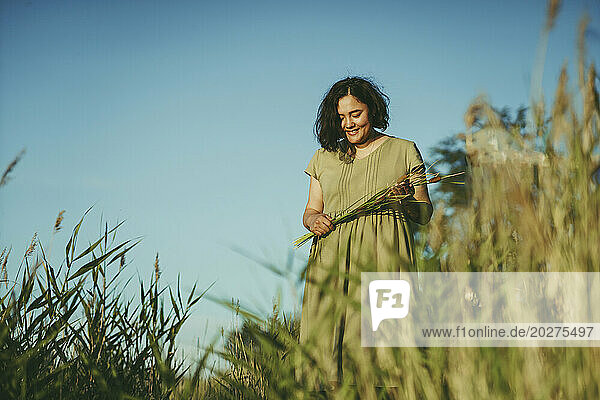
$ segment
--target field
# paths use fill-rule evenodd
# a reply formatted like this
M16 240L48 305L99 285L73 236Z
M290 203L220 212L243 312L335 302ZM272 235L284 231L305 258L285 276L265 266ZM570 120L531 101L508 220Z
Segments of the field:
M377 389L370 383L393 372L361 360L353 366L355 379L323 391L311 391L310 380L319 376L326 360L311 344L298 344L298 317L281 313L276 305L266 321L233 307L244 319L244 323L224 334L226 347L206 349L204 358L188 369L176 355L178 332L211 286L198 283L193 292L184 297L179 287L162 287L158 257L147 282L137 282L139 295L135 299L123 298L122 289L129 279L127 255L137 241L116 241L118 226L107 226L96 242L83 247L77 242L84 215L65 245L65 261L59 266L49 265L42 244L34 237L25 255L14 255L9 248L0 248L1 281L0 292L0 399L216 399L227 398L264 399L320 398L495 399L600 399L599 348L427 348L390 350L401 377L397 389ZM512 118L509 112L492 107L484 98L477 98L465 113L465 132L442 143L434 152L440 156L439 168L451 173L466 170L465 186L441 186L436 194L434 219L416 235L419 271L585 271L600 272L600 109L595 66L585 61L585 20L581 21L575 77L568 76L566 67L561 71L551 105L534 91L532 105ZM551 30L558 6L551 1L543 36ZM220 357L226 367L218 371L209 369L208 355ZM5 171L0 187L20 161L18 157ZM312 377L299 373L298 359L313 372ZM16 277L6 274L8 262L19 266ZM334 303L345 301L324 288L324 296L333 296ZM54 229L62 229L60 214Z

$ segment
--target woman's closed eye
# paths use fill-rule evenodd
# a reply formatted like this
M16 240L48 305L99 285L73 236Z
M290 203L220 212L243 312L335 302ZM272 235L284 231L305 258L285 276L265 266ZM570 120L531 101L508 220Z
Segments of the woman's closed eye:
M350 114L351 119L352 118L356 118L360 117L361 113L362 112L358 112L354 114ZM345 117L343 115L339 115L340 120L344 120Z

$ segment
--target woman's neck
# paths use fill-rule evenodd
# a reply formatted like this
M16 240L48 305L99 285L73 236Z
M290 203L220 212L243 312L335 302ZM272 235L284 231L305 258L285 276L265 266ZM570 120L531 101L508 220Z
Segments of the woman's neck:
M374 130L372 130L364 142L355 144L354 145L357 150L360 149L365 149L369 146L377 139L382 136L382 134Z
M386 135L377 132L377 136L373 138L363 147L357 147L355 153L354 158L361 159L366 157L372 152L380 146L383 140L382 138Z

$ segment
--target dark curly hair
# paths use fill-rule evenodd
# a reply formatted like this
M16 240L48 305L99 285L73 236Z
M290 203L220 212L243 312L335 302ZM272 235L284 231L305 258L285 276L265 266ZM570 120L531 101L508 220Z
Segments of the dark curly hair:
M337 82L332 86L324 97L319 107L314 127L315 136L322 147L328 151L340 151L340 160L348 162L352 161L356 152L355 146L348 141L342 129L337 109L339 100L346 95L350 94L368 106L368 118L372 127L383 131L389 126L389 98L371 79L356 76L348 77Z

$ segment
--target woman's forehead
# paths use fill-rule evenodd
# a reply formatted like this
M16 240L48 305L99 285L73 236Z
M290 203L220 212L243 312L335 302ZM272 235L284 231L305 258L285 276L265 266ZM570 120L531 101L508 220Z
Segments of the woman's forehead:
M366 108L368 106L357 99L357 98L352 95L347 95L343 97L338 101L338 107L337 105L338 112L349 112L353 110L362 109Z

